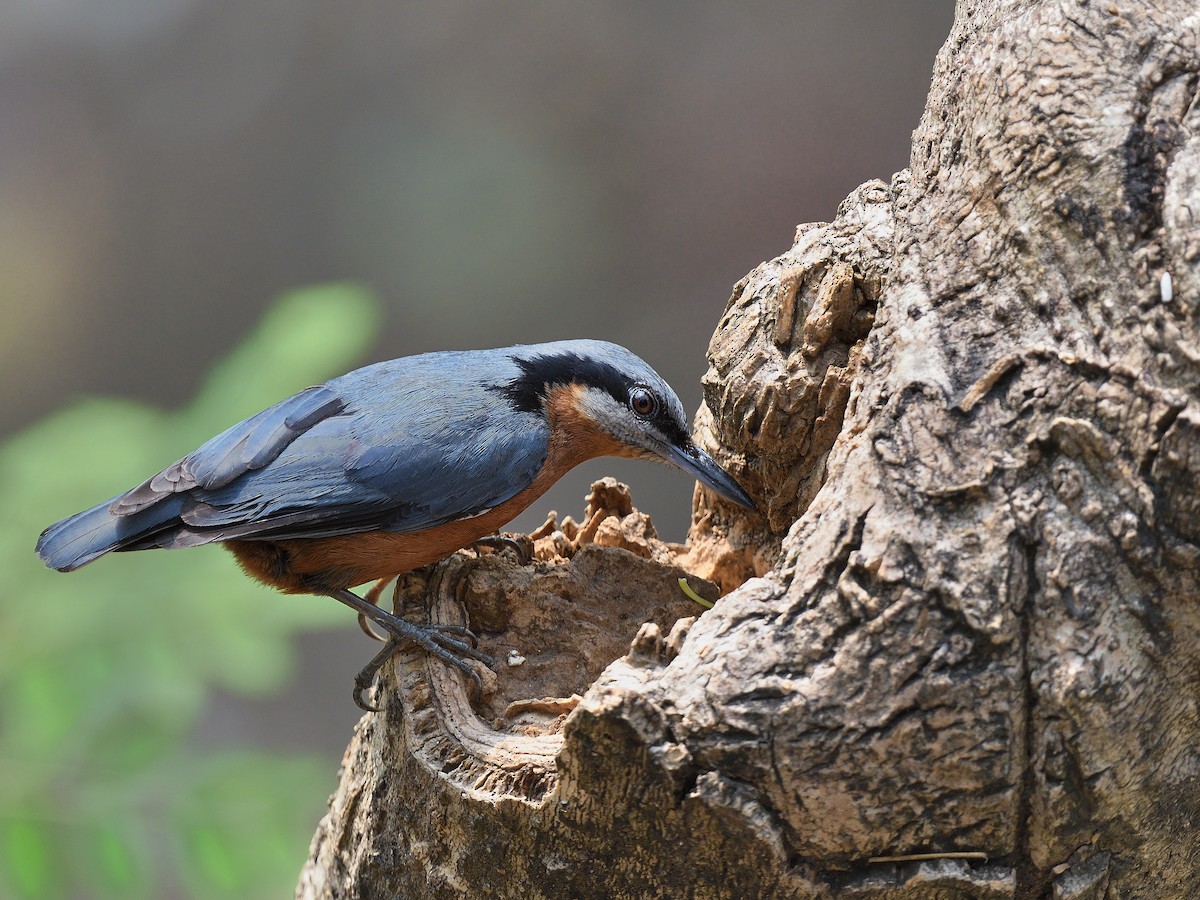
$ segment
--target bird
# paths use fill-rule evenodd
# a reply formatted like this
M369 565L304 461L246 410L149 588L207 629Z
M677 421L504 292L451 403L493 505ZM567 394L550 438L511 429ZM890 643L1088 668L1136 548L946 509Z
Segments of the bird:
M755 502L691 437L679 396L647 363L623 346L599 340L569 340L485 350L430 352L371 364L304 390L236 424L132 489L47 527L36 543L36 552L49 568L69 573L112 551L188 548L217 542L229 550L247 575L284 593L327 595L349 606L388 635L388 645L355 680L355 703L371 710L359 697L387 656L404 641L416 644L481 683L468 658L495 665L464 626L410 623L350 589L375 581L379 587L398 575L429 565L494 534L579 463L606 455L672 463L725 499L752 510Z

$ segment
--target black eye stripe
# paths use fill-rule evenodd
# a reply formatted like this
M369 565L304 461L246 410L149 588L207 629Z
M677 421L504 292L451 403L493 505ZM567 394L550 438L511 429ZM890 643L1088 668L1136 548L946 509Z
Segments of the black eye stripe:
M631 379L611 365L571 352L535 356L527 359L513 358L521 373L512 384L494 386L490 389L503 394L516 409L527 412L538 412L550 386L575 383L588 385L606 391L619 403L624 404L627 400Z
M541 411L548 389L555 385L582 384L605 391L619 404L628 408L651 425L671 443L683 446L691 440L686 427L679 422L664 398L646 384L635 380L612 365L574 352L535 355L529 358L512 358L521 373L511 384L489 386L489 390L499 393L518 411L533 413ZM632 393L636 388L648 391L654 404L648 413L639 413L632 405Z

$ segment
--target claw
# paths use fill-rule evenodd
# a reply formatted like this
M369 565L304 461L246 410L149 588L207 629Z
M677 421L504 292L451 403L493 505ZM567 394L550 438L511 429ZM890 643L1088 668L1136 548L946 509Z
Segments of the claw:
M354 702L356 706L365 712L379 712L380 708L372 705L364 700L362 694L362 688L356 686L353 695Z
M365 712L379 712L381 708L373 705L364 698L364 693L373 687L375 672L371 672L369 676L370 679L364 683L362 679L367 675L367 670L365 669L357 674L354 680L353 700L356 706Z
M385 642L389 639L385 634L381 635L372 625L366 613L360 611L358 615L358 624L364 634L376 641ZM362 599L377 607L381 594L392 581L393 577L386 577L378 580L371 588Z
M363 613L358 613L358 622L360 629L365 635L374 640L382 642L385 642L389 639L384 635L382 635L376 631L370 619Z
M444 634L448 634L457 635L469 643L472 649L478 648L478 638L471 629L465 626L442 624L428 626L436 629Z
M483 683L481 677L473 667L469 669L468 673L472 681L472 688L470 697L471 701L477 701L482 697L483 691Z
M385 645L355 676L353 698L356 706L367 712L377 712L381 709L364 700L364 694L373 687L377 673L398 649L399 643L394 639L390 639Z

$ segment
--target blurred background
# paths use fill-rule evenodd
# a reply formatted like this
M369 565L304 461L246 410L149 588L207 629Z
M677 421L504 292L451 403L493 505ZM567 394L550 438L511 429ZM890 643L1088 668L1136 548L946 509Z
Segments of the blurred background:
M358 713L350 699L351 677L375 649L333 601L281 596L247 582L219 549L115 556L69 577L42 570L31 549L43 526L135 484L229 424L300 388L365 362L423 351L589 336L622 342L651 362L695 409L708 339L734 283L754 265L787 249L797 223L832 219L839 201L860 182L904 168L937 50L951 26L953 0L725 3L381 3L356 0L9 0L0 7L0 330L0 486L7 497L0 517L0 896L75 897L279 897L290 893ZM684 475L644 464L597 461L577 471L517 523L530 529L552 508L579 517L589 481L610 472L625 480L668 540L685 535L692 485Z

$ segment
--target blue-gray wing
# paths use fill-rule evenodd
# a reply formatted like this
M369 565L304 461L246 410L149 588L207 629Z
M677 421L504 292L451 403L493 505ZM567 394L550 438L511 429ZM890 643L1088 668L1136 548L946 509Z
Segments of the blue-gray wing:
M223 432L139 486L115 498L50 525L39 538L37 551L49 566L64 571L73 570L110 551L161 546L184 546L214 540L194 531L181 521L185 512L196 506L196 496L220 491L246 477L271 466L297 438L308 433L321 422L329 421L344 412L345 400L326 386L317 386L290 397Z
M109 511L115 516L130 516L158 503L169 495L198 489L212 490L221 488L247 473L268 466L298 437L319 422L344 411L345 401L325 385L308 388L233 426L135 488L115 498L109 505Z
M530 485L545 463L550 432L540 417L513 414L480 396L477 403L460 402L448 410L440 404L377 403L366 409L349 404L341 414L324 419L293 440L268 466L245 473L222 487L193 489L179 516L183 525L173 536L162 535L158 546L185 546L227 539L275 539L323 537L378 530L405 532L425 529L456 519L480 514L502 503Z

